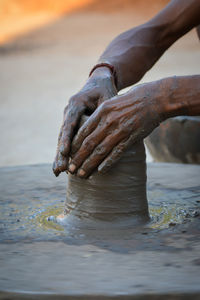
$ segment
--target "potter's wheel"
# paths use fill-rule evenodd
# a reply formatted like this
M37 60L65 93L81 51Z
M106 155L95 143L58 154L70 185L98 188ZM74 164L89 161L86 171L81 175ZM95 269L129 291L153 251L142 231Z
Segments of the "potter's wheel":
M65 228L53 221L55 217L63 210L66 191L66 176L63 174L58 180L51 174L51 165L40 165L0 168L0 270L0 299L113 299L118 296L122 299L164 299L169 299L170 295L182 299L200 299L200 199L200 165L164 164L148 164L148 197L152 221L144 227L113 231L108 227L106 231L96 232L92 230L83 231L70 228Z

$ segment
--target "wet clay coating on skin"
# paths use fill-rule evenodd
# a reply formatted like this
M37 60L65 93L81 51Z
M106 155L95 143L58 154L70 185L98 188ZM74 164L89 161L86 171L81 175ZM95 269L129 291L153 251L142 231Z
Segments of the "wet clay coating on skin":
M68 176L67 197L65 207L65 221L70 223L75 226L87 227L93 227L109 223L109 226L130 226L143 223L149 220L147 197L146 196L146 156L143 141L132 146L126 151L118 162L105 174L100 174L96 172L88 179L82 179L70 174Z

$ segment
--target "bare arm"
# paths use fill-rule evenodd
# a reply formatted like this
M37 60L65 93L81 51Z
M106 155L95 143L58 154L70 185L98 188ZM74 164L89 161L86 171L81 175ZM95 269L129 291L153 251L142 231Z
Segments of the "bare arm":
M176 77L176 76L160 80L158 81L159 95L157 104L160 108L160 113L163 114L163 118L164 120L168 118L182 115L189 116L195 116L200 115L200 75L194 75L192 76L180 76ZM167 96L166 99L163 97Z
M111 42L102 55L99 60L99 62L107 62L115 67L118 79L118 84L117 89L119 90L138 82L144 75L173 43L182 36L200 23L200 0L173 0L159 13L152 19L148 22L135 28L128 30L117 37Z
M81 177L88 177L97 167L100 172L105 172L112 164L118 160L127 147L150 134L160 123L168 118L181 115L200 115L200 75L188 76L172 77L153 82L143 84L136 86L128 92L120 96L116 96L99 106L95 112L83 125L74 139L72 148L75 154L71 162L70 169Z
M143 76L155 63L170 46L181 36L200 23L200 0L172 0L161 12L148 22L121 34L115 39L111 43L106 49L100 58L98 62L106 62L114 66L116 70L118 81L117 86L115 86L113 77L109 69L105 67L101 67L96 69L88 80L83 88L76 94L70 98L68 106L65 109L63 122L58 140L56 156L53 167L53 170L56 176L68 169L68 161L71 147L71 143L75 135L81 117L86 111L95 112L100 103L116 95L117 91L139 81Z

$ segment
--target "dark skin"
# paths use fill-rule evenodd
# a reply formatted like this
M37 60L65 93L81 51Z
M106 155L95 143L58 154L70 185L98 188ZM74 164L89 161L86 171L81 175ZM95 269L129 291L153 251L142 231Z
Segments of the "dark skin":
M69 104L64 113L64 119L59 138L56 157L53 168L55 175L59 176L60 172L68 170L72 173L76 173L78 177L87 178L94 171L105 172L117 161L128 146L147 136L163 121L172 116L185 115L200 115L200 75L167 78L157 81L136 86L124 95L118 96L117 91L138 82L172 44L183 35L200 24L200 0L174 0L156 16L147 23L132 29L120 35L109 45L100 58L99 62L105 62L114 66L117 73L117 86L115 86L113 77L108 67L102 67L95 70L81 91L70 99ZM92 113L88 120L77 132L77 128L81 117L86 111ZM71 157L70 165L68 165L69 157Z
M68 106L65 108L64 112L63 123L61 127L60 132L58 139L58 144L57 148L56 157L53 166L54 175L59 176L60 172L67 171L68 167L69 156L70 156L71 143L74 136L81 117L87 111L91 113L104 101L111 98L117 94L117 90L110 72L107 68L100 68L95 71L87 81L84 87L75 95L70 98Z

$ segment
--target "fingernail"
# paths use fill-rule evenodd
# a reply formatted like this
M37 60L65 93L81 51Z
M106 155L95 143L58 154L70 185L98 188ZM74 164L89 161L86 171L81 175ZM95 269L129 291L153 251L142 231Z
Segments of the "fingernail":
M73 173L75 171L76 167L76 165L72 163L72 164L69 165L69 171Z
M57 177L59 176L60 172L56 170L53 170L54 175Z
M82 169L81 168L78 172L78 176L82 176L81 177L85 176L86 172Z

